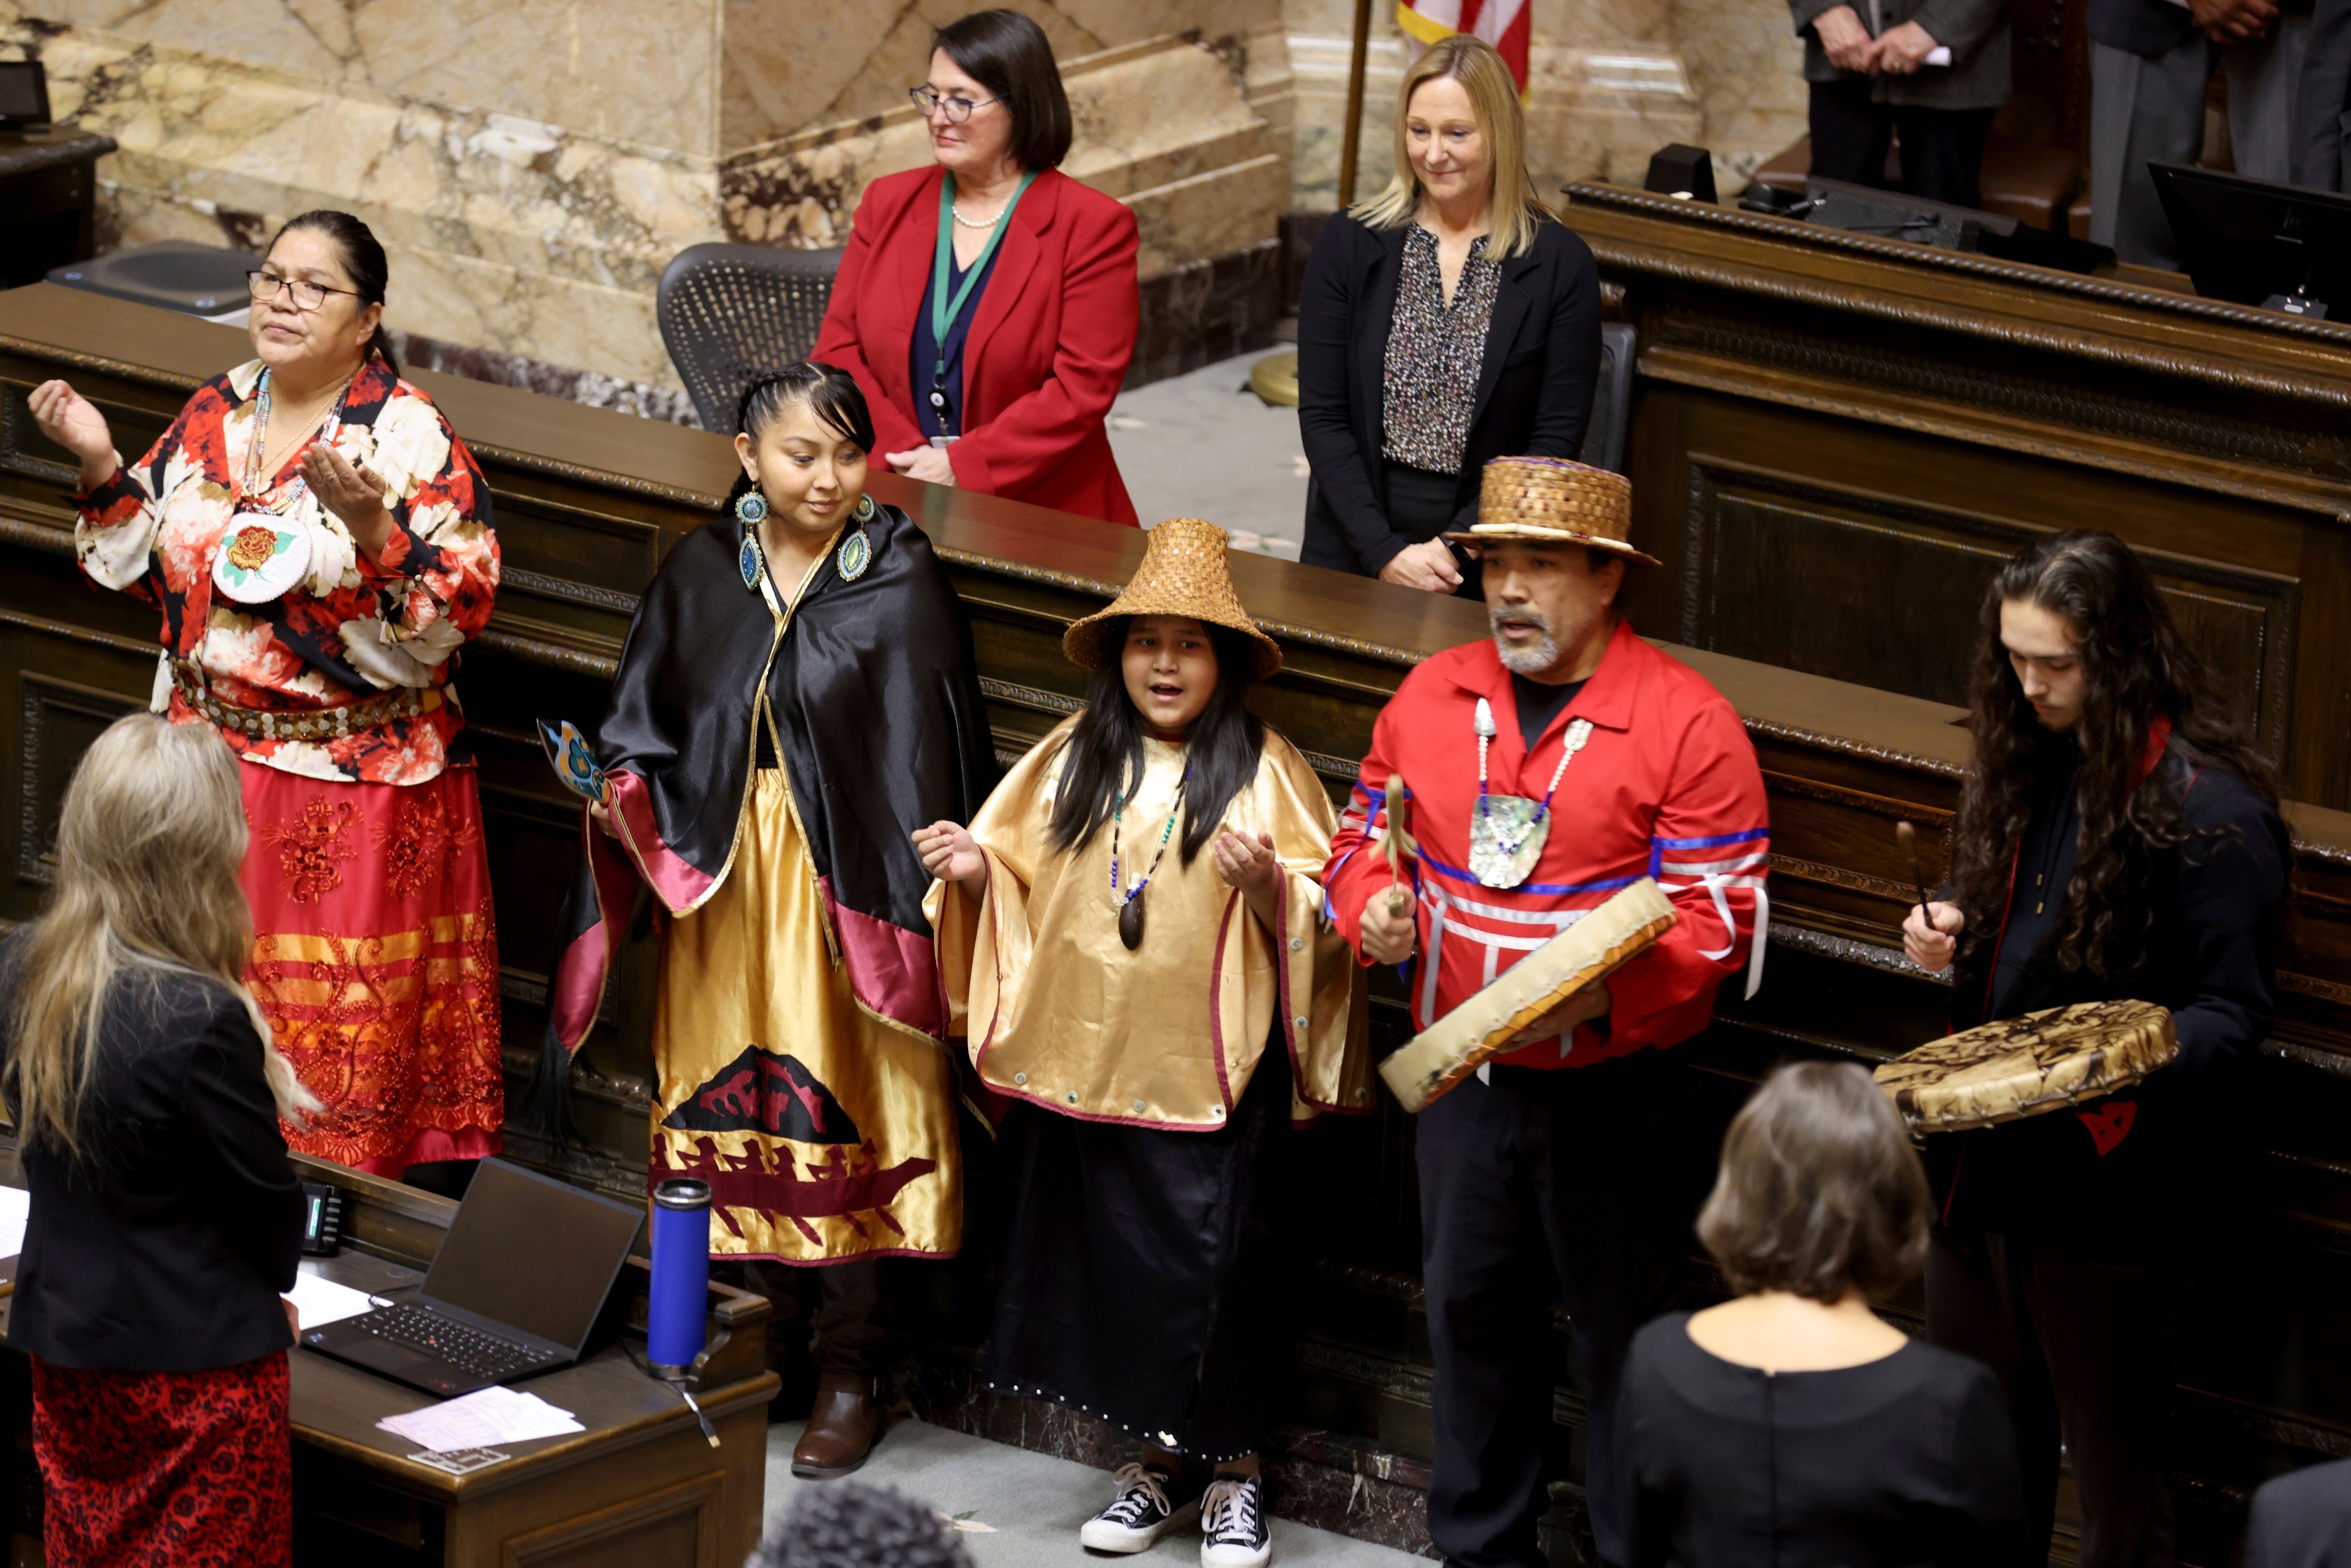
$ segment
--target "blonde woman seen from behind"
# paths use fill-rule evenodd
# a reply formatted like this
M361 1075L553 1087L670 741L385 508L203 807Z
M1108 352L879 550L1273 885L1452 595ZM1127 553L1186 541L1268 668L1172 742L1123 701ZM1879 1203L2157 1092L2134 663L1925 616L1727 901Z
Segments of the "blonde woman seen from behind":
M1331 219L1317 240L1306 267L1298 318L1301 436L1312 471L1301 560L1427 591L1479 595L1476 567L1438 536L1476 522L1481 469L1502 454L1574 459L1581 450L1598 379L1600 285L1591 251L1541 204L1526 166L1523 114L1509 68L1491 47L1465 34L1442 40L1406 70L1399 93L1393 180L1384 193Z
M62 802L54 893L47 911L0 948L0 1012L6 1096L32 1199L8 1335L32 1360L35 1449L46 1490L45 1551L52 1568L133 1561L264 1568L290 1563L291 1496L287 1354L296 1328L288 1301L299 1258L304 1200L278 1124L318 1109L272 1048L258 1008L241 980L254 938L238 876L247 842L235 758L210 729L138 714L113 724L86 753Z
M1634 1339L1617 1425L1632 1519L1629 1562L1637 1568L1732 1568L1767 1560L1792 1568L1896 1568L2023 1563L2025 1531L2014 1448L1997 1381L1981 1364L1907 1338L1872 1310L1915 1281L1925 1257L1931 1206L1921 1165L1890 1104L1860 1066L1812 1061L1780 1069L1738 1114L1725 1139L1718 1180L1698 1222L1698 1235L1738 1296L1712 1309L1658 1319Z

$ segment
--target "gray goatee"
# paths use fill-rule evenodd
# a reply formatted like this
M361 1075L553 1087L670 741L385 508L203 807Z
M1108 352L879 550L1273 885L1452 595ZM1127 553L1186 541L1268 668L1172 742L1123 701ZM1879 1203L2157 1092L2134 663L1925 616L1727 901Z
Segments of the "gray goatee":
M1510 609L1497 608L1489 610L1489 629L1495 637L1499 657L1506 668L1515 674L1531 676L1549 671L1559 660L1559 651L1549 619L1529 606ZM1502 638L1502 622L1506 616L1510 620L1531 623L1540 632L1539 640L1531 646L1514 648Z

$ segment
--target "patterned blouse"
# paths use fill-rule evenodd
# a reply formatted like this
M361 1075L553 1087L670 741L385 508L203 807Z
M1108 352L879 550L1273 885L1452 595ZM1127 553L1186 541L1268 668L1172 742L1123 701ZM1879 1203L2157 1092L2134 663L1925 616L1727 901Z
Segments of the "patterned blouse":
M358 550L343 524L300 483L300 447L247 503L309 533L309 570L279 599L246 604L215 594L213 559L233 514L255 427L260 361L250 361L202 385L151 451L80 500L76 538L79 567L93 582L153 602L162 613L156 707L181 724L205 718L172 671L198 672L215 704L272 716L264 728L294 728L301 715L370 702L393 716L312 738L220 729L245 759L314 779L411 786L440 775L463 717L447 683L456 649L488 622L500 570L487 486L477 466L433 403L380 358L371 357L345 393L334 448L381 476L396 497L390 541L375 560Z
M1474 239L1457 282L1452 306L1445 304L1436 235L1416 223L1405 233L1399 285L1385 352L1383 455L1386 460L1440 474L1457 474L1462 460L1500 270L1487 256L1487 235Z

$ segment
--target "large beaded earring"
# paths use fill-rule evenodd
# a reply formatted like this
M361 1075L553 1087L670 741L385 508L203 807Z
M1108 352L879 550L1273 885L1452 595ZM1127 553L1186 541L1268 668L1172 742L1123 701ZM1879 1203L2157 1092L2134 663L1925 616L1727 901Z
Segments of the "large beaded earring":
M871 522L879 508L870 493L862 494L851 515L859 523Z
M755 487L745 492L735 503L734 511L744 530L738 551L738 570L747 589L756 591L764 574L765 565L758 537L758 528L768 514L768 506L760 491Z

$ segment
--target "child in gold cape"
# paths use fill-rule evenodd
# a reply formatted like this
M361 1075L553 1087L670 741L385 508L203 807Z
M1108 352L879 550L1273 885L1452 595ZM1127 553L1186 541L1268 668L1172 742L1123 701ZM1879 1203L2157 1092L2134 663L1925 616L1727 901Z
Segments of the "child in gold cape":
M951 1015L986 1085L1019 1103L1005 1126L1015 1204L987 1372L991 1386L1104 1416L1145 1443L1143 1458L1118 1472L1119 1497L1081 1533L1095 1550L1134 1552L1201 1513L1205 1563L1247 1565L1269 1561L1255 1457L1270 1382L1268 1161L1286 1120L1370 1109L1357 963L1324 921L1319 877L1336 818L1327 792L1298 748L1246 710L1247 688L1280 667L1280 650L1249 622L1227 576L1225 532L1207 522L1176 518L1152 530L1137 576L1116 602L1069 629L1064 652L1093 674L1086 709L1049 734L1006 778L967 830L942 821L916 834L925 867L940 879L927 897Z

